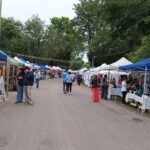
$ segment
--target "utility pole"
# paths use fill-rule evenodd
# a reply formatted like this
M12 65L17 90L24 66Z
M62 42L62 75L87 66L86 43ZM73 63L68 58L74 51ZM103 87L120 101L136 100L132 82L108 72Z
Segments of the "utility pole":
M0 0L0 49L1 47L1 30L2 26L1 28L2 20L2 0Z

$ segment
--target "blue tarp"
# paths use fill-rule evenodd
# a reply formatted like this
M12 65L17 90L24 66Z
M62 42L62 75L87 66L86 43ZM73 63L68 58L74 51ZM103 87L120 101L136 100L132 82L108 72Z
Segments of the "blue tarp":
M26 61L22 58L19 58L21 61L27 64L32 65L30 63Z
M36 62L35 64L34 62L33 67L39 67L40 69L40 67Z
M40 70L50 70L42 64L38 65L40 66Z
M139 61L133 64L124 66L120 66L119 69L122 70L135 70L144 71L145 69L150 70L150 57L148 58L147 58L141 61Z
M0 60L3 61L7 62L7 54L6 54L2 51L0 49Z

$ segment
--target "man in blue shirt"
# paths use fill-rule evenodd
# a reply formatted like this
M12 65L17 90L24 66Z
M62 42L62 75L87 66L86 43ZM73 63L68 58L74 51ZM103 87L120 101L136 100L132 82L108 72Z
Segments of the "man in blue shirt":
M64 72L62 74L63 87L63 91L65 95L66 93L66 78L68 74L65 69Z

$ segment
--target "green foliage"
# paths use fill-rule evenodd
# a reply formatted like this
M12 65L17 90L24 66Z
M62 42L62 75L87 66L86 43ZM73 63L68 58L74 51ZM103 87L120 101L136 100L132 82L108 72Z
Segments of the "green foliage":
M92 41L95 36L97 31L100 30L102 24L101 17L101 9L100 0L80 0L80 2L76 5L75 6L75 11L77 16L74 20L76 24L78 31L79 35L80 33L82 37L83 47L84 45L84 50L88 50L89 54L89 59L92 66L93 48L91 46Z
M148 36L147 36L143 38L141 46L136 50L132 52L129 54L128 55L128 56L132 62L135 62L146 58L150 56L150 35Z
M22 32L23 27L22 23L18 21L16 21L12 18L7 18L9 19L3 18L2 17L1 24L1 35L0 48L3 49L7 50L8 51L17 51L20 47L21 43L22 45L21 41L22 35L21 30Z
M44 22L37 16L33 16L25 22L24 30L25 36L24 34L27 44L28 54L35 55L35 56L39 56L43 55L44 57L45 51L44 53L42 42L43 42L43 38L45 35L44 26Z
M112 41L116 41L119 40L123 41L118 44L115 42L113 50L114 49L115 50L116 49L119 53L118 46L120 47L120 52L126 51L125 52L125 53L122 53L123 56L127 54L126 53L134 51L135 51L141 47L142 40L144 36L150 35L150 28L149 30L150 22L150 4L148 0L126 0L122 1L118 0L105 0L104 11L105 16L104 20L105 20L108 25L109 23L111 33ZM122 45L122 49L121 47Z
M90 68L90 64L88 63L84 63L83 68L85 68L89 69Z
M72 59L70 64L70 68L74 70L78 70L82 68L84 64L83 60L82 59L78 57L79 58L76 58Z
M49 45L48 56L53 56L53 58L62 59L67 61L71 59L71 57L79 52L80 52L80 36L79 36L74 28L73 23L73 21L66 17L58 18L57 19L56 17L51 19L51 24L48 28L48 35Z

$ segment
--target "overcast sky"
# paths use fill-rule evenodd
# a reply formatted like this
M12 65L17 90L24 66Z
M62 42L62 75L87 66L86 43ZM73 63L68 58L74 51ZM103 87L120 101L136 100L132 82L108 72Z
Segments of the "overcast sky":
M66 16L70 18L73 18L75 15L73 8L74 6L72 5L78 3L78 0L2 0L2 16L5 17L15 17L13 18L18 19L21 21L25 21L33 15L36 14L38 14L42 20L45 20L47 24L49 23L49 19L53 17L57 17Z

